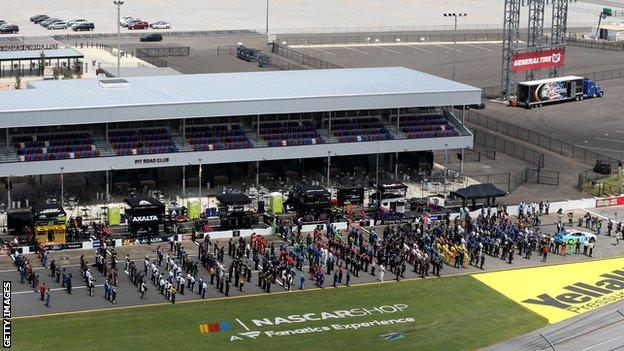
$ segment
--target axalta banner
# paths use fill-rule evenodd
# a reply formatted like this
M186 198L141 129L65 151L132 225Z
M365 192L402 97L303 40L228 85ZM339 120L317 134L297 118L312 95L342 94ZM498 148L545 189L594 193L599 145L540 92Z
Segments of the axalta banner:
M563 67L565 59L565 48L558 48L556 49L552 49L535 52L525 52L512 55L512 71L517 72L555 67Z
M596 202L596 207L604 207L617 206L624 205L624 196L616 196L618 197L613 197L597 199Z
M512 300L548 319L550 323L555 323L577 315L617 301L624 300L624 257L604 260L520 269L472 275L477 279L503 294Z

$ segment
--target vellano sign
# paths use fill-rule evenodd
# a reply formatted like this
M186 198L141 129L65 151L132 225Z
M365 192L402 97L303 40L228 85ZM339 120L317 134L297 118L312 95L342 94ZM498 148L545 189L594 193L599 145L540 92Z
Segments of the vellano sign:
M487 273L474 275L474 277L507 296L511 299L545 317L552 323L558 322L584 312L624 299L624 257L606 260L550 266L516 270Z

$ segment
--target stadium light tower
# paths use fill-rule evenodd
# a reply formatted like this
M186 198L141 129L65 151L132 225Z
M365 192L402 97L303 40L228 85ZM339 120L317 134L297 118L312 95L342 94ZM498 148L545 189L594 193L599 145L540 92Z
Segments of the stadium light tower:
M121 27L120 20L120 8L124 3L123 1L119 0L114 0L113 2L117 7L117 43L116 41L117 47L117 77L121 76L120 75L120 25Z
M467 13L444 13L443 16L446 17L452 17L454 20L454 28L452 36L453 42L453 55L451 80L455 80L455 74L456 52L456 38L455 38L457 30L457 26L458 18L465 17L467 17Z

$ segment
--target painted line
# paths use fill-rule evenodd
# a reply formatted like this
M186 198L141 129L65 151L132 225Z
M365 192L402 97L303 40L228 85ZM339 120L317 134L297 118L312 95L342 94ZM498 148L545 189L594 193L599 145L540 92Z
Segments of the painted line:
M320 44L304 45L306 44L298 45L289 45L289 48L334 48L338 48L376 46L382 46L386 47L393 46L412 46L433 45L448 44L453 42L443 41L417 41L413 42L403 42L381 43L363 43L341 44ZM473 44L477 45L492 44L502 44L502 41L457 41L458 44Z
M405 45L409 48L422 51L428 53L434 53L431 51L423 48L415 47L417 46Z
M618 335L616 336L615 336L600 342L592 345L588 347L581 350L582 351L584 351L592 349L598 346L603 344L614 340L619 338L624 337L624 335Z
M448 47L440 44L435 44L435 45L446 49L449 50L453 51L453 48L452 47ZM459 49L455 49L457 52L462 53L463 53L463 50Z
M380 49L400 55L401 53L401 52L394 50L383 47L382 46L374 45L374 47Z
M250 331L250 329L242 322L238 319L235 320L247 331Z
M471 44L462 44L464 45L472 47L483 50L490 52L493 52L494 50L487 48Z
M624 140L613 139L605 138L594 138L597 140L606 141L611 142L624 143Z
M345 46L344 48L350 50L364 54L369 55L369 53L364 51L360 50L350 47Z
M580 145L576 144L573 146L582 147L593 149L611 151L613 152L624 153L624 150L620 150L607 148L597 147L585 145Z
M337 54L330 51L319 48L312 48L313 50L317 50L322 52L325 53L336 56Z
M36 292L32 291L28 290L30 291L25 291L13 292L12 295L26 294L31 293L38 293L38 291ZM76 289L80 289L87 288L87 287L85 284L84 286L80 286L72 287L72 290ZM55 289L50 289L50 291L59 291L66 290L66 288L53 288ZM94 287L100 287L104 286L104 284L100 284L98 285L94 285Z

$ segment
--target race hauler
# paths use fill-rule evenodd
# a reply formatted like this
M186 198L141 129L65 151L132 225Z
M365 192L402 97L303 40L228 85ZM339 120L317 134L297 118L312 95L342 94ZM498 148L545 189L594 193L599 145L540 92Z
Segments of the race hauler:
M554 78L522 82L517 83L517 97L515 101L516 105L528 108L537 107L550 103L575 100L578 101L588 98L602 97L604 93L601 87L592 80L577 76L568 76L564 77Z
M406 209L406 200L407 186L399 181L385 180L380 180L377 185L377 192L373 196L378 208L378 219L383 221L388 220L397 220L404 217Z

